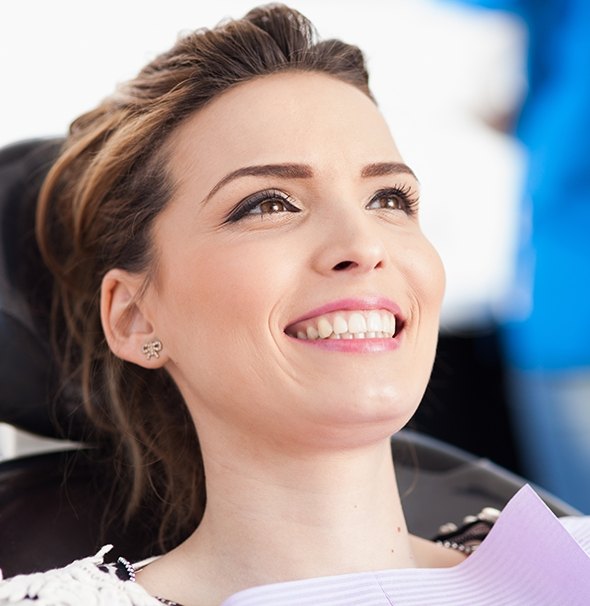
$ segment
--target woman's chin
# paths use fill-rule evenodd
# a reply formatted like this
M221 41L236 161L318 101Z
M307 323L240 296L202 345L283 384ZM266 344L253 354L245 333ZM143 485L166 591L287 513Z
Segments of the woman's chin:
M309 427L306 431L310 436L314 434L325 443L334 442L360 444L383 439L394 434L405 426L416 411L420 398L420 393L402 398L399 393L393 394L384 389L363 394L348 395L343 397L327 397L316 404L309 413Z

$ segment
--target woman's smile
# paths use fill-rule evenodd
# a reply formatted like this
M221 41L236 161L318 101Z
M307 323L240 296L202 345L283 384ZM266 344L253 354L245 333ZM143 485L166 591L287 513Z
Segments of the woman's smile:
M288 336L315 346L319 346L331 351L338 351L354 353L365 353L397 349L404 323L399 306L386 297L373 297L340 299L324 305L309 312L286 327L285 332Z

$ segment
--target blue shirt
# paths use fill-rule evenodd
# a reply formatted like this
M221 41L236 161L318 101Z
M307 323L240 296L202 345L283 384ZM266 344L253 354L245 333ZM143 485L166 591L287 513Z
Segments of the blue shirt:
M522 19L528 29L528 90L518 118L516 133L528 151L528 166L522 199L521 218L514 287L506 303L506 315L503 319L507 354L511 363L523 369L549 370L590 368L590 2L586 0L461 0L468 4L513 12Z

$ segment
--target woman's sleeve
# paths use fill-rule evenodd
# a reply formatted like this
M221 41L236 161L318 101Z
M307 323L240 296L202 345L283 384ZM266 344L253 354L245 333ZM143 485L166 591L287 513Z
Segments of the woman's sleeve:
M104 564L104 556L112 547L106 546L93 556L76 561L62 568L41 572L20 575L4 580L0 579L0 606L36 606L40 604L44 606L163 606L160 602L148 594L141 586L136 583L119 579L112 569Z

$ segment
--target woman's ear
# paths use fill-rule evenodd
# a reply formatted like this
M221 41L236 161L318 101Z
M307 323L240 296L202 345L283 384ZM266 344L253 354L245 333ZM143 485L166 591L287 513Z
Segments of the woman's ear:
M101 287L101 320L107 343L114 354L121 359L132 362L145 368L160 368L166 363L167 357L150 318L145 315L139 296L144 282L143 276L118 269L112 269L104 276Z

